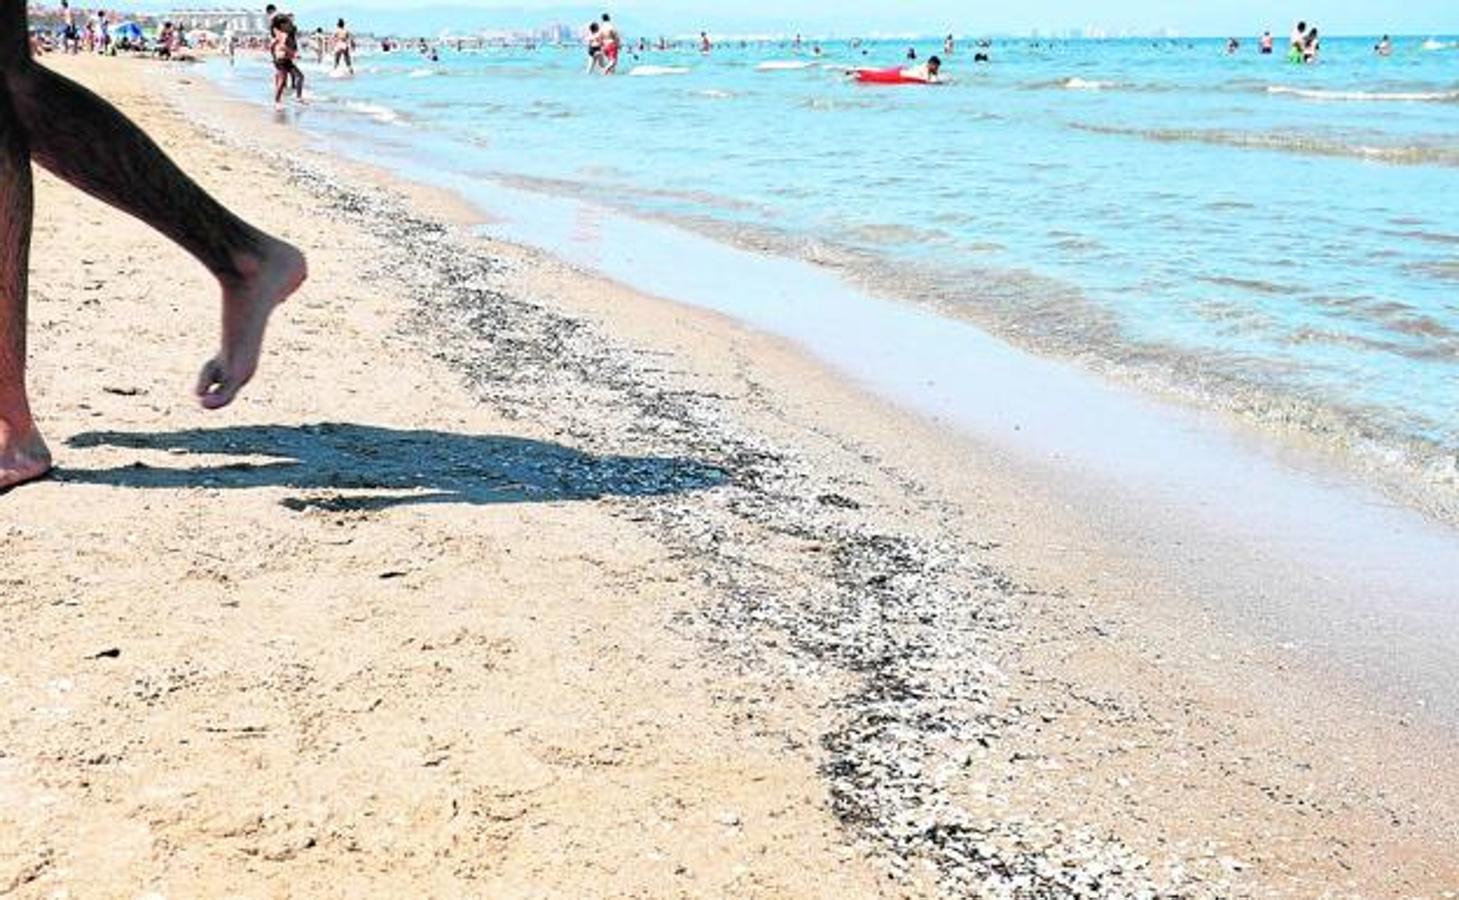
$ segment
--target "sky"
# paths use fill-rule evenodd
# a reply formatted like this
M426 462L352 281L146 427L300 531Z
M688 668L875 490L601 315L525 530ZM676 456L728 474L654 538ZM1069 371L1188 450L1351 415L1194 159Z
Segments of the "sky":
M416 33L434 33L453 24L460 32L482 27L532 26L555 20L574 22L595 12L610 11L627 34L692 33L704 28L716 33L804 33L809 36L956 32L962 34L1047 32L1094 25L1108 30L1149 33L1166 27L1184 35L1249 36L1268 28L1284 34L1298 17L1318 23L1327 34L1430 34L1459 32L1459 0L1137 0L1020 0L1010 3L976 3L965 0L586 0L429 0L425 3L389 0L280 0L280 5L307 17L350 15L361 29L404 30L411 21L423 23Z

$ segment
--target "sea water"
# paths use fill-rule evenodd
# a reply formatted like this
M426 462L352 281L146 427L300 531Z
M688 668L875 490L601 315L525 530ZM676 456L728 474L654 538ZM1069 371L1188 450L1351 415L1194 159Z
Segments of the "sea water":
M668 219L723 241L815 261L886 295L968 320L1030 349L1076 359L1083 364L1409 464L1416 476L1453 480L1459 444L1459 40L1398 38L1392 58L1375 56L1372 39L1326 39L1320 64L1305 67L1256 53L1254 39L1229 56L1223 40L993 41L988 64L974 64L969 43L945 59L947 85L885 88L851 83L847 68L902 64L907 43L803 45L723 43L707 56L689 48L623 56L621 78L589 77L581 47L456 51L444 45L436 62L410 51L361 55L355 79L336 79L307 66L315 102L296 122L346 151L407 153L414 164L537 193L570 195L638 216ZM265 101L272 74L264 63L214 64L211 71L234 91ZM922 60L942 47L923 43L916 50Z

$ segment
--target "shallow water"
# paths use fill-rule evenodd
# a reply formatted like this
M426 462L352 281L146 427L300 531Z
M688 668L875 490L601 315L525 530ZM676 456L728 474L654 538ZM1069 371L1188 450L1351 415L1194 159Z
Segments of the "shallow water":
M905 46L828 44L820 58L782 46L654 53L623 61L639 78L587 79L578 48L445 53L437 64L408 53L365 57L355 80L314 77L317 103L299 122L320 135L408 151L417 164L540 192L569 194L642 215L670 217L727 240L815 259L911 300L929 300L1031 346L1142 374L1218 406L1234 406L1385 447L1420 448L1442 476L1459 450L1459 98L1459 48L1429 51L1411 37L1387 60L1370 54L1371 39L1329 40L1320 66L1304 67L1254 53L1254 41L1232 58L1218 41L997 42L992 66L973 66L969 46L948 60L952 84L936 88L878 88L847 83L845 66L895 64ZM232 87L257 95L267 89L262 66L212 69Z

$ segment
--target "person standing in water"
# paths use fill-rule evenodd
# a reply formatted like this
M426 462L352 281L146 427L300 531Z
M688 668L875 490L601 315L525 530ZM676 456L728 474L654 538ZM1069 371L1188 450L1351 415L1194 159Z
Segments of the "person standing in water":
M595 21L590 23L586 40L586 45L589 58L589 66L586 74L596 74L603 65L602 46L603 41L600 24Z
M1299 21L1293 28L1290 38L1289 49L1300 56L1307 31L1307 26L1305 21Z
M269 47L275 70L275 106L281 108L284 94L292 83L298 101L303 102L304 76L296 62L298 54L298 32L291 15L279 12L274 4L270 4L265 8L270 22L270 40Z
M1380 41L1374 48L1375 54L1381 57L1388 57L1392 55L1392 43L1389 35L1384 34Z
M603 63L603 75L613 75L617 70L621 46L621 37L616 27L612 22L609 14L603 13L600 29L601 43L601 56Z
M337 72L342 62L349 74L353 76L352 55L355 46L355 42L352 34L347 27L344 19L340 18L337 22L336 30L333 37L334 68Z
M701 31L700 38L700 52L703 54L708 54L712 52L712 43L706 31Z
M300 287L307 277L307 262L298 249L251 226L215 200L178 168L150 138L120 112L83 87L35 63L30 54L25 0L0 0L0 491L43 477L52 467L52 457L33 417L26 381L28 280L33 207L32 161L70 184L150 225L191 253L217 278L222 292L222 334L220 350L203 368L194 391L204 409L217 410L229 405L255 374L270 313Z
M1269 29L1263 33L1260 39L1260 53L1264 55L1271 55L1273 51L1274 40Z

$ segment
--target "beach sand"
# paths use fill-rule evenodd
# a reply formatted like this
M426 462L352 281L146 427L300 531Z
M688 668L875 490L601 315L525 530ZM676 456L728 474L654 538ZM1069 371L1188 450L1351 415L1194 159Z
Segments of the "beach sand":
M186 394L216 338L215 290L199 267L160 237L47 177L39 179L32 315L32 392L60 465L57 477L0 499L0 622L10 640L0 671L0 896L901 896L934 895L1440 896L1459 887L1459 788L1450 733L1225 626L1019 465L876 402L782 343L716 316L647 297L526 250L470 238L460 203L310 151L269 114L220 100L188 68L70 58L55 63L125 109L222 200L308 252L313 278L276 318L259 378L232 410L204 415ZM228 130L204 129L177 112L173 99Z

